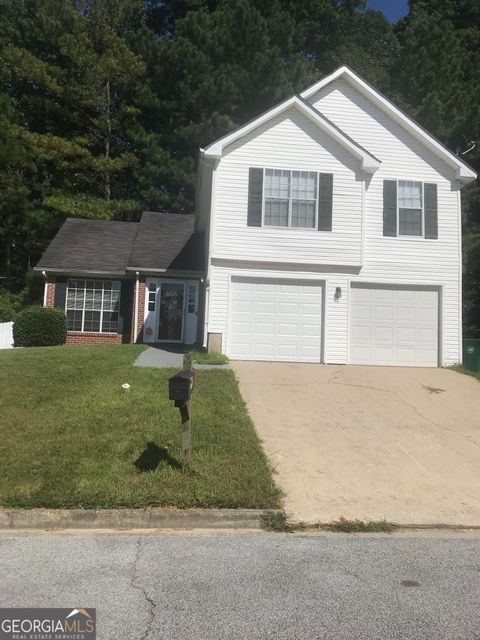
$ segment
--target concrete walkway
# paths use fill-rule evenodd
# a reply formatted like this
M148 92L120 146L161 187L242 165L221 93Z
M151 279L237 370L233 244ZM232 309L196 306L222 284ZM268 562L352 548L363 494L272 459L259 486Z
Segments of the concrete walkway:
M134 361L134 366L142 367L165 368L174 368L178 370L183 369L183 359L184 351L182 346L178 347L164 347L150 346ZM193 369L228 369L230 364L218 365L203 364L193 363Z
M241 391L267 454L278 473L276 479L285 492L287 513L295 520L328 522L336 518L384 519L401 524L439 524L480 526L480 381L450 370L390 367L332 366L303 364L236 362L232 366L239 380Z

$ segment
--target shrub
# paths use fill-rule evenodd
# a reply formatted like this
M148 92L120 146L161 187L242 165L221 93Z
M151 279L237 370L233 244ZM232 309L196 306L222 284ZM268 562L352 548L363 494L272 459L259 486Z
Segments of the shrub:
M9 322L15 319L15 317L21 306L21 296L18 294L4 293L0 293L0 322Z
M59 309L38 307L31 307L18 313L15 320L13 328L14 345L17 347L44 346L51 346L64 344L66 340L67 330L67 321L64 312Z

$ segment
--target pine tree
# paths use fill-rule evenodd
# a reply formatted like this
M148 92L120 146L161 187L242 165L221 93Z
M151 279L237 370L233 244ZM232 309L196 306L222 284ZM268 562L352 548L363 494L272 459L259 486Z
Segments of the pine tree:
M44 198L44 205L65 215L100 218L120 217L138 209L139 203L125 192L123 178L138 161L129 141L129 128L137 127L138 111L131 98L145 71L143 61L129 49L124 38L124 33L141 22L144 3L130 0L40 0L25 4L25 15L20 35L5 46L2 53L10 70L12 81L11 91L24 117L24 122L16 127L16 134L31 148L34 155L46 168L51 186Z
M470 163L478 172L480 168L480 107L478 99L480 92L480 4L475 0L411 0L411 12L398 26L397 31L400 47L400 56L392 74L392 82L397 99L402 100L407 111L455 152L462 154L476 142L476 147L461 158ZM477 181L462 190L463 209L464 271L464 335L480 336L480 189Z

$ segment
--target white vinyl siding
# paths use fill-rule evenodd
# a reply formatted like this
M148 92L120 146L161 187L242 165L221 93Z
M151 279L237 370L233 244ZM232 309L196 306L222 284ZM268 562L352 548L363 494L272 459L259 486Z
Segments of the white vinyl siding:
M375 284L392 288L419 288L437 291L438 310L439 364L446 367L461 360L461 261L460 191L453 170L343 80L336 81L311 98L320 111L353 138L381 160L381 166L374 175L366 179L359 169L358 162L304 117L293 111L273 119L227 149L215 172L215 188L212 209L212 242L209 265L209 285L208 332L221 334L224 353L228 350L232 292L232 280L241 277L324 281L322 360L327 363L342 364L350 361L351 283ZM249 167L267 167L288 171L307 171L333 173L333 227L330 233L298 228L252 227L247 226L248 184ZM438 199L438 239L424 239L425 227L422 210L422 236L406 235L386 238L383 234L383 181L400 180L436 184ZM340 287L341 297L334 297Z
M336 80L308 100L324 114L382 161L380 168L368 182L365 194L365 262L357 279L369 282L415 283L422 285L442 286L441 316L442 324L441 364L446 366L461 361L461 284L460 187L455 178L454 171L443 162L344 80ZM383 180L397 180L401 179L436 184L438 196L438 239L424 239L424 223L421 237L401 235L397 237L383 237Z
M221 159L215 172L215 200L212 206L212 222L214 229L212 237L211 258L260 260L268 262L298 264L345 264L359 266L361 262L361 214L362 182L358 177L359 161L306 118L295 110L291 110L262 127L244 139L231 145ZM247 225L248 197L248 176L250 167L264 168L317 175L316 191L318 191L318 173L330 173L334 175L333 200L333 231L318 231L316 227L306 228L299 226L283 227L271 226L253 227ZM299 223L305 211L297 204L293 217ZM298 200L303 200L302 185L297 185Z

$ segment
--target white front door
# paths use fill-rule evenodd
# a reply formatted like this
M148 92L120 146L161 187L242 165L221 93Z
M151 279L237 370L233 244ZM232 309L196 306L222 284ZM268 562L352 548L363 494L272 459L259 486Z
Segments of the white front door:
M146 278L146 292L144 322L144 341L148 343L163 342L192 344L196 342L197 332L198 300L198 282L194 281L174 280L165 280L154 278Z
M321 362L323 282L237 278L232 280L231 287L230 330L228 349L228 355L233 359L248 360Z
M184 343L188 345L197 343L198 304L199 290L198 281L187 281L186 285L187 287L185 311Z
M430 367L438 366L439 357L438 352L439 332L438 317L438 290L431 290L421 287L398 287L383 285L365 285L357 283L352 285L350 300L351 317L350 326L350 363L357 364L390 365Z
M157 341L156 337L157 329L157 315L158 311L157 306L157 297L159 289L159 280L152 278L147 278L146 282L145 307L143 337L145 343L153 343Z

